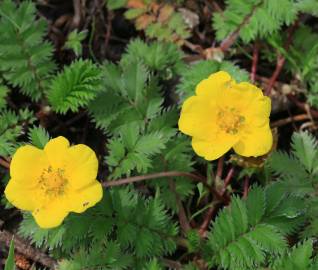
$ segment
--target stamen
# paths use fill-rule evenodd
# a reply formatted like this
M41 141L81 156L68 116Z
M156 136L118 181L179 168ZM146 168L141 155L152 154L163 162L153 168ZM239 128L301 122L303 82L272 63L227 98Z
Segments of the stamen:
M220 109L217 116L217 121L220 128L224 131L229 134L234 135L238 133L240 128L243 124L245 121L245 117L241 115L237 109L225 107L224 109Z
M51 198L61 196L65 193L65 189L67 188L68 181L65 177L65 170L60 168L56 169L53 169L50 165L48 168L44 169L40 177L39 178L39 184L40 188L44 194L46 196Z

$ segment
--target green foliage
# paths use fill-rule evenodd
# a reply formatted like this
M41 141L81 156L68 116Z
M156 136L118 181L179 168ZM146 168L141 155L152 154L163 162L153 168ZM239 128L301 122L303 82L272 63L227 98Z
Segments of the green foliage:
M29 132L28 136L31 144L43 150L46 144L50 139L50 137L48 133L43 127L39 126L40 127L34 127L29 130Z
M101 88L101 70L94 64L90 61L86 60L79 60L74 62L69 66L64 68L63 72L59 74L52 80L50 90L48 96L49 101L55 111L64 114L70 110L74 112L78 111L80 107L87 105L90 101L94 99Z
M316 269L314 263L313 263L311 258L313 254L313 242L311 241L307 241L295 247L288 253L290 254L286 254L277 260L274 264L273 270L296 270L301 269L308 270L312 270Z
M126 4L127 0L105 0L108 9L113 10L124 7Z
M259 37L265 37L270 34L279 30L284 24L289 25L296 19L297 9L293 0L283 0L279 1L273 0L250 0L246 1L238 0L226 0L226 8L224 12L220 13L214 13L213 20L213 26L216 31L216 38L220 41L226 38L230 34L238 30L239 35L243 42L247 43Z
M296 3L296 7L299 12L311 14L312 15L318 17L318 2L315 0L297 0Z
M299 199L288 196L276 183L265 190L260 187L253 187L246 201L233 196L230 206L222 210L212 225L211 230L208 235L208 240L206 244L206 252L205 257L210 266L220 266L225 269L255 269L256 267L265 266L267 262L267 256L275 257L282 254L286 251L287 243L284 236L293 232L304 223L304 203Z
M3 110L6 106L6 97L8 92L8 88L0 84L0 110Z
M318 53L318 34L313 31L311 27L304 25L300 25L296 30L293 35L293 39L290 47L288 51L284 50L282 36L278 34L268 38L269 43L276 49L282 53L285 57L287 61L287 67L288 71L297 75L301 82L303 88L307 89L307 98L311 105L318 107L318 94L317 89L318 84L316 79L318 74L318 61L316 56ZM297 4L303 4L310 1L302 1ZM318 3L314 1L316 6ZM312 9L313 11L318 9Z
M182 101L189 96L194 95L196 86L202 80L208 78L211 74L221 70L226 71L238 82L244 81L248 81L249 79L248 73L244 70L241 69L232 63L227 61L220 62L209 60L204 61L200 61L191 66L184 70L182 74L181 81L177 87L177 91L180 96Z
M10 157L15 151L15 149L20 146L17 142L19 137L25 134L26 130L25 131L26 126L32 124L35 120L33 113L26 109L20 109L18 113L8 110L4 110L0 111L0 156Z
M274 153L269 162L269 164L275 174L279 175L280 181L276 186L275 190L283 190L293 196L297 196L288 204L291 211L291 215L293 215L293 208L297 207L301 204L303 204L303 208L302 212L304 212L307 220L306 226L302 233L302 237L305 238L311 237L317 235L318 230L317 217L318 201L316 198L318 163L318 154L317 141L313 136L306 132L299 133L294 133L292 140L292 156L282 153Z
M61 250L72 256L61 262L61 269L78 269L101 267L100 269L144 269L151 259L160 258L161 256L170 254L175 251L176 245L174 239L178 233L178 229L166 212L162 203L158 197L145 199L132 189L128 188L114 188L105 192L103 199L96 207L90 209L81 215L77 214L73 214L66 219L63 225L57 228L49 230L39 229L31 215L26 215L19 229L19 234L25 237L31 237L31 240L39 247L44 245L48 247L52 253ZM116 241L110 239L117 239Z
M119 133L119 137L115 137L110 141L108 146L110 151L110 155L106 159L107 164L112 167L114 167L114 170L111 175L112 178L117 178L124 174L129 175L133 169L137 169L138 173L146 173L151 166L151 158L154 154L158 154L165 146L165 142L170 138L165 138L163 133L158 132L156 133L149 133L145 135L141 135L140 129L136 123L132 123L122 127Z
M159 22L151 23L146 29L146 34L149 38L158 39L159 41L174 42L181 42L181 43L190 36L190 32L180 12L175 11L170 17L167 22L163 23L158 21Z
M182 60L183 55L181 51L175 44L171 43L164 43L158 42L147 44L139 39L137 39L130 42L126 50L126 52L121 59L121 64L124 66L129 66L131 62L138 61L142 62L149 70L154 72L158 72L158 76L163 79L167 80L172 78L177 75L181 74L184 68L184 64Z
M52 45L48 42L43 40L47 27L44 19L36 19L35 12L35 5L29 1L22 2L18 7L10 0L5 0L0 2L0 70L3 76L13 87L17 87L25 94L36 100L43 96L48 86L48 80L54 70L55 66L51 59L53 51Z
M14 252L14 240L12 239L10 243L10 245L8 257L5 264L4 270L14 270L16 269L15 265Z
M214 164L195 158L189 137L179 134L177 128L179 109L175 104L194 94L197 84L214 72L225 70L238 82L249 80L249 74L231 61L200 61L194 64L186 64L183 53L179 47L190 34L181 13L177 11L174 1L145 1L130 2L146 8L128 8L125 13L126 18L135 21L137 30L144 30L147 37L158 40L153 44L137 39L130 42L119 61L115 63L105 62L99 65L89 60L78 59L66 66L61 64L61 69L57 75L51 57L54 48L44 39L48 29L44 21L36 16L35 4L27 0L16 6L12 0L3 0L0 5L0 156L10 157L18 146L27 141L42 150L51 137L43 125L50 130L55 124L80 110L88 113L104 141L97 147L101 170L98 178L116 181L118 178L169 171L189 173L195 171L207 177L207 182L192 182L202 176L161 178L105 189L102 201L82 214L70 213L61 226L49 230L39 228L30 213L24 213L18 232L38 248L47 248L49 255L58 260L60 270L112 269L164 270L176 260L181 269L194 270L201 268L239 270L269 269L273 270L296 269L318 270L316 243L318 232L318 201L317 197L318 151L317 140L307 132L293 134L290 153L274 152L266 164L266 186L253 185L246 198L239 198L237 188L241 183L232 183L234 195L223 209L227 193L218 201L218 187L212 172ZM288 71L297 74L303 85L309 89L309 100L314 105L317 71L317 36L308 25L296 30L288 51L284 49L278 31L295 21L297 12L314 14L315 1L226 0L224 14L213 13L217 40L222 40L239 28L239 35L245 43L266 36L269 44L285 57ZM86 31L74 30L69 35L64 47L73 50L77 57L82 54L82 44L86 37ZM201 235L200 225L211 205L216 208L206 237ZM180 215L180 204L184 207L186 217L191 220L191 229L179 231ZM33 127L35 119L29 110L9 110L21 102L35 110L40 121ZM127 7L127 1L107 1L108 10ZM14 91L21 91L32 99L16 96ZM40 115L48 106L52 107L45 116ZM59 119L52 111L66 115ZM256 182L261 179L254 175L250 179ZM267 47L265 43L260 60ZM264 53L266 59L273 55ZM147 14L151 20L146 22ZM8 172L4 179L10 178ZM41 99L41 103L32 103Z
M313 137L313 136L306 132L300 133L294 133L292 140L292 157L280 152L274 153L269 161L269 165L275 173L281 176L282 181L282 185L286 185L286 190L287 190L294 194L302 196L314 192L314 186L318 180L315 180L318 170L318 154L317 141Z
M157 259L153 259L155 260L150 261L144 268L143 270L163 270L163 269L160 264L159 264Z
M64 46L66 49L70 49L74 51L74 52L77 57L81 55L82 55L82 46L81 42L85 39L86 39L88 33L85 31L78 32L76 28L75 30L68 34L67 41L66 41Z

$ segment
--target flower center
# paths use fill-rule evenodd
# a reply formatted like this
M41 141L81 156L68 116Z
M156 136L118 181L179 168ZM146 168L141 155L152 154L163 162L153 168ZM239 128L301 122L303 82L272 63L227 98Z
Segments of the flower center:
M44 169L40 177L39 178L39 183L38 181L41 190L43 191L45 196L52 197L50 198L55 197L62 196L65 192L66 186L67 188L68 181L65 177L64 173L64 169L58 168L59 169L54 169L50 166L46 169Z
M241 115L240 114L238 110L234 108L225 107L224 109L220 109L217 115L217 122L220 128L227 133L233 135L237 134L240 128L244 122L245 121L245 117Z

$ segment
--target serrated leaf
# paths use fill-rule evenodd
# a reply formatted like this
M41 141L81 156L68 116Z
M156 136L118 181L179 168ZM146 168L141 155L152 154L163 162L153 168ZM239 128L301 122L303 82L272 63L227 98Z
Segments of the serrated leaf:
M31 129L30 130L28 136L31 143L38 148L43 149L44 149L45 146L50 139L50 137L48 133L43 127L39 126L40 127L34 127Z

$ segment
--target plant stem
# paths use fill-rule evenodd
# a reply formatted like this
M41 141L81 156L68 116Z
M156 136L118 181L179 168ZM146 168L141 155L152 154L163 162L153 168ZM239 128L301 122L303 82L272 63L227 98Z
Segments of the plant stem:
M9 169L10 167L10 163L7 161L1 158L0 159L0 165L4 167L5 168Z
M277 56L277 60L276 67L270 79L267 87L265 93L265 95L269 96L274 85L279 75L280 74L285 63L285 56L281 55L283 54L278 53ZM287 52L292 42L292 38L295 31L299 24L299 20L297 20L288 30L288 34L286 42L284 46L285 51Z
M255 82L255 80L257 69L259 54L259 43L257 40L254 45L253 52L253 56L251 72L250 78L252 82Z
M176 177L181 176L190 178L195 181L198 182L204 182L206 181L205 177L191 173L174 171L170 171L168 172L162 172L145 175L139 176L129 177L107 182L104 182L103 185L105 187L118 186L147 180L159 178L172 177Z
M225 194L227 188L231 181L234 174L234 167L232 167L229 171L224 181L224 186L222 190L222 194L221 192L222 195Z

